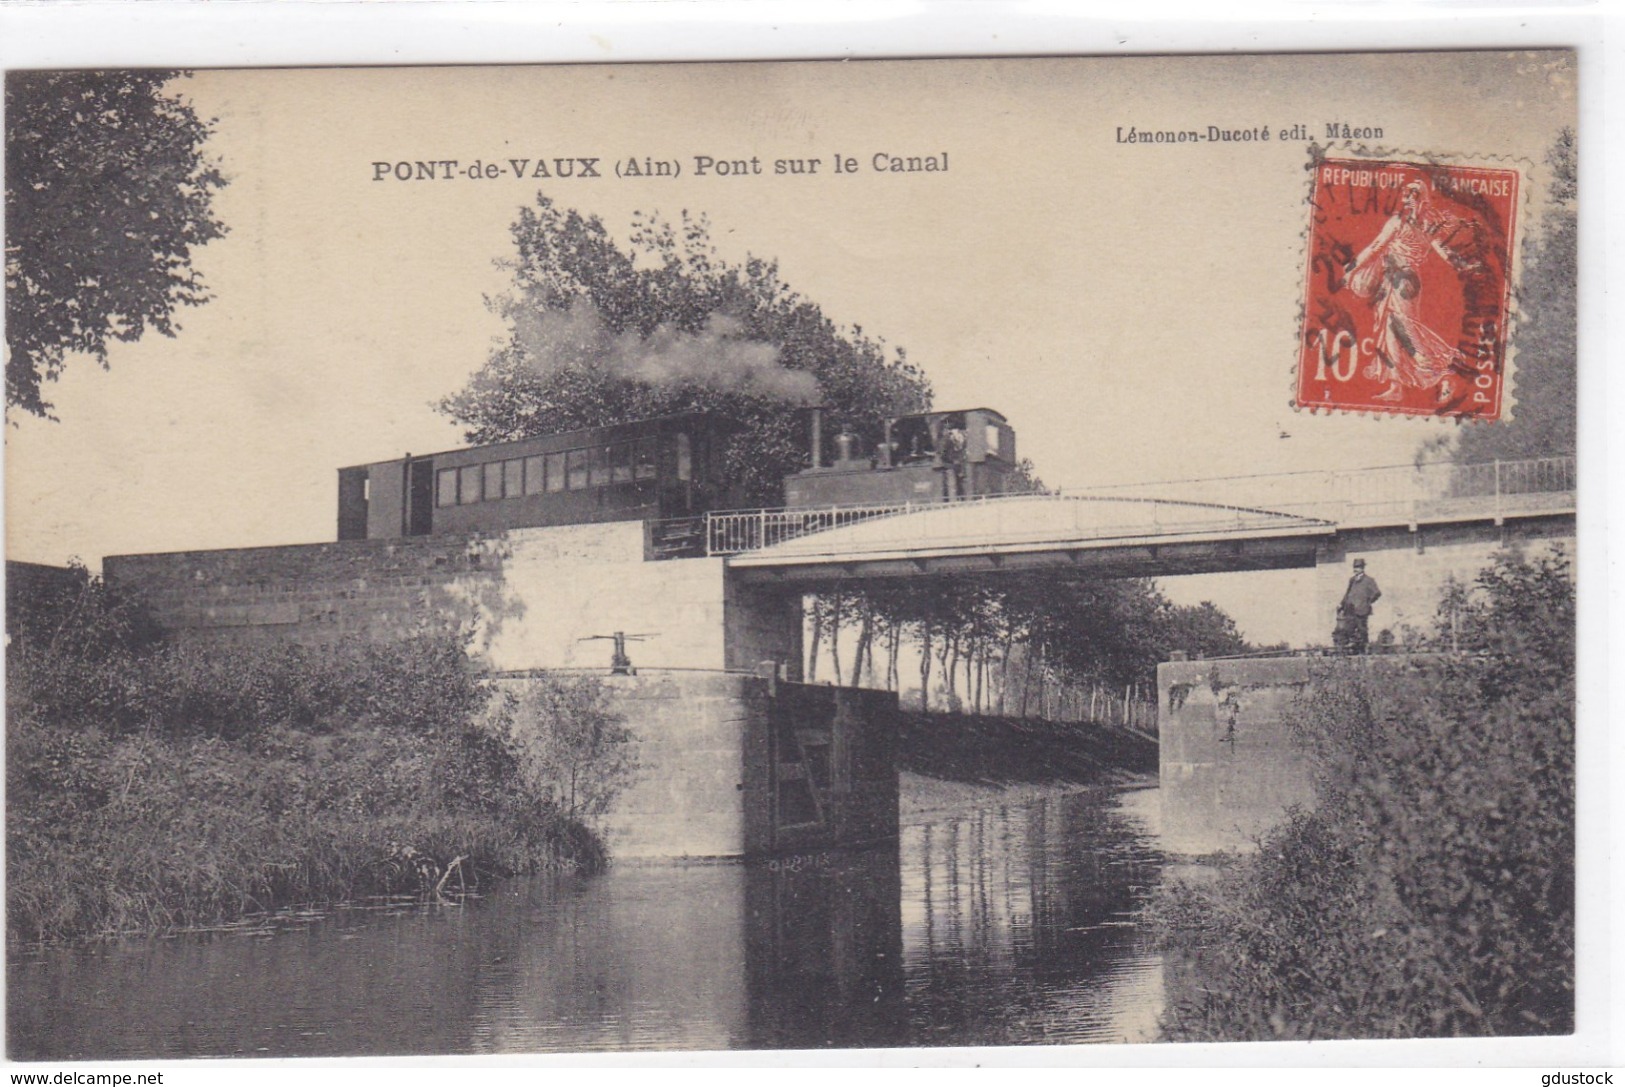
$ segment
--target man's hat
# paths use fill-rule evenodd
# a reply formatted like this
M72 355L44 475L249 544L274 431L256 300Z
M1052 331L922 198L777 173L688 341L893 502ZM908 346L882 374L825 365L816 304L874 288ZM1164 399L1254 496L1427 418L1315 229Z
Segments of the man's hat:
M1356 559L1353 563L1354 568L1361 569L1365 567L1366 563L1364 559Z

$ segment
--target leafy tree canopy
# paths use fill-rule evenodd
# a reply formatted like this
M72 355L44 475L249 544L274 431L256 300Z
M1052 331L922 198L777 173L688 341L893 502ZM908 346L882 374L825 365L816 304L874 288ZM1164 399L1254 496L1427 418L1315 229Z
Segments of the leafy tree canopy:
M862 611L864 602L879 617L931 631L933 640L958 635L969 653L979 652L987 644L1018 644L1039 655L1054 668L1078 682L1100 682L1116 686L1154 681L1155 667L1177 649L1202 657L1237 655L1252 651L1231 617L1210 602L1192 606L1172 604L1150 580L1065 578L1046 574L1017 574L882 584L850 593L849 613Z
M179 73L167 71L65 72L9 72L5 88L6 136L6 404L50 419L52 405L42 397L41 383L57 379L69 354L88 354L106 367L109 340L135 341L149 328L173 337L176 306L202 304L209 297L198 273L189 266L192 249L226 233L210 209L213 194L226 180L202 152L211 127L188 104L164 90Z
M1115 683L1148 682L1154 679L1156 666L1178 649L1203 658L1244 653L1252 648L1240 635L1231 617L1208 601L1196 606L1173 605L1151 581L1142 579L1074 580L1052 579L1035 585L1023 595L1032 641L1044 645L1047 656L1078 677Z
M725 470L743 500L766 505L782 502L782 477L805 463L796 408L821 403L832 407L835 418L863 434L876 433L884 417L924 410L930 403L930 384L898 348L893 354L859 328L839 329L820 309L781 280L776 262L751 256L737 265L720 257L710 240L708 220L683 212L677 224L650 213L636 215L629 245L617 242L597 216L585 216L540 194L534 207L523 207L512 229L518 256L507 263L514 275L512 291L488 303L509 322L510 334L463 390L440 401L439 408L465 428L468 442L482 444L694 410L710 411L737 427L725 452Z

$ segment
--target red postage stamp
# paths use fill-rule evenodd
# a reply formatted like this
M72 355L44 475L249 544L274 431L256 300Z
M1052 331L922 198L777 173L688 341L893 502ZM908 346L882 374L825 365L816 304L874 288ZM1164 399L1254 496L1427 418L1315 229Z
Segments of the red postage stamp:
M1494 420L1503 418L1507 372L1507 337L1515 221L1520 179L1517 170L1379 160L1325 159L1315 166L1304 314L1296 386L1296 405L1303 408Z

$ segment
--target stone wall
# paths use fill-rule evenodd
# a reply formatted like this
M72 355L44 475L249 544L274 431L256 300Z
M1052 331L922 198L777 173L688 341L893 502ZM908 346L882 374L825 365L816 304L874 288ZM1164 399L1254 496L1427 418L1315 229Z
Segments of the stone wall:
M103 566L108 582L141 592L163 626L183 641L211 644L330 644L356 638L381 641L448 627L470 632L475 649L495 670L608 666L611 643L581 639L621 631L652 636L629 647L636 663L653 667L707 668L752 667L762 659L800 660L800 623L788 599L760 593L745 597L727 593L722 560L703 558L645 561L644 527L638 522L510 530L499 534L361 540L311 545L108 557Z
M735 578L726 578L724 589L724 624L725 666L732 670L757 670L762 663L770 661L782 666L783 678L800 681L803 673L804 607L802 589L743 582Z
M6 631L8 638L25 634L31 618L38 614L41 619L54 620L55 602L72 597L85 584L81 572L67 567L10 560L5 561L5 587Z
M1316 606L1323 644L1330 644L1338 604L1352 575L1352 560L1364 557L1368 574L1378 582L1383 594L1369 622L1371 639L1376 642L1382 630L1391 630L1396 642L1403 644L1417 634L1431 631L1440 597L1450 579L1469 584L1502 548L1518 548L1535 555L1555 544L1565 547L1572 557L1576 543L1573 517L1515 521L1497 529L1484 523L1429 525L1346 531L1319 547L1316 558Z
M733 856L775 848L774 681L751 674L766 660L798 678L802 656L801 594L771 586L730 585L721 558L650 560L642 523L617 522L471 534L346 541L314 545L109 557L103 565L108 582L140 594L174 639L201 645L322 645L354 640L385 642L420 633L454 628L470 635L472 649L491 670L504 673L583 669L602 675L612 710L621 714L637 738L640 769L601 827L614 856L622 859ZM864 827L889 820L895 834L895 773L888 746L881 745L887 787L878 801L865 792L842 803ZM593 638L618 631L645 637L627 644L637 675L609 676L612 642ZM857 829L834 819L811 836L825 845ZM895 731L895 720L875 718L869 725Z
M713 672L642 671L635 675L601 677L608 710L621 716L633 734L638 765L631 780L597 828L616 860L728 857L756 851L750 825L762 823L767 809L767 776L750 749L767 733L769 681L757 677ZM503 677L497 685L516 694L535 679L527 677Z
M810 850L895 838L898 828L896 753L896 697L889 692L801 685L735 673L645 670L633 675L600 677L608 709L622 718L631 733L638 767L597 826L615 860L696 859ZM803 822L778 795L787 788L803 799L809 786L818 788L816 823ZM528 684L549 682L547 673L498 677L499 688L521 696ZM803 760L809 742L820 748L817 772ZM523 700L516 726L522 735L541 724L523 719Z

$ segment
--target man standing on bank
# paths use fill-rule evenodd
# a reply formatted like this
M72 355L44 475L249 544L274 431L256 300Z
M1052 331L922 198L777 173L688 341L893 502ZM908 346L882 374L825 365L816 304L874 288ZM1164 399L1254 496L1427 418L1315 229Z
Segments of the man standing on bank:
M1353 564L1354 572L1338 608L1338 627L1346 632L1345 648L1348 653L1363 654L1368 651L1369 635L1369 620L1373 606L1381 597L1381 591L1375 580L1365 574L1366 562L1362 559L1356 559Z

